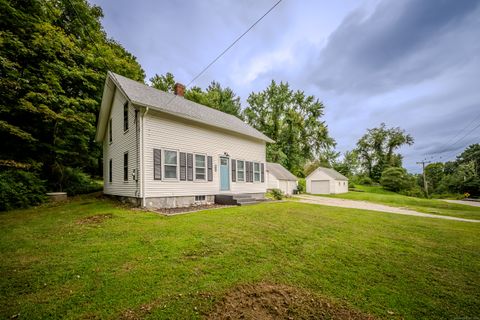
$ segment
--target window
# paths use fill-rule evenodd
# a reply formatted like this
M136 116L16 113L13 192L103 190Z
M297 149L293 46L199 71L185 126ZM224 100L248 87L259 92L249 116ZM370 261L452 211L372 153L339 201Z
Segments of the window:
M124 132L128 130L128 124L129 126L128 119L128 115L129 111L128 106L128 102L125 102L123 109L123 110Z
M205 155L201 155L195 154L195 180L206 180L206 157Z
M109 142L112 143L112 137L113 139L112 130L112 119L110 119L109 122Z
M255 162L254 165L254 180L255 182L259 182L260 180L260 164Z
M199 196L195 196L195 202L201 202L206 200L206 196L205 195L201 195Z
M112 183L112 159L110 159L109 162L109 182Z
M178 156L178 151L165 150L164 153L164 178L167 179L177 179Z
M237 160L237 180L238 182L242 182L245 181L245 162L241 160Z
M128 152L125 152L124 155L124 181L128 181Z

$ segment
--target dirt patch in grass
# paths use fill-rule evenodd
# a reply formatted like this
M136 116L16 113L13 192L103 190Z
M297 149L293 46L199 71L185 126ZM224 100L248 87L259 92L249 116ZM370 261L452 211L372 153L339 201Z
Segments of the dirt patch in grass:
M214 307L212 312L204 317L207 319L289 319L332 319L371 320L376 319L372 316L358 311L346 306L331 302L317 295L301 289L283 285L263 283L252 285L245 285L239 286L228 292Z
M105 220L113 218L113 214L109 213L105 214L100 214L86 217L81 219L77 221L77 224L84 225L99 224L105 221Z

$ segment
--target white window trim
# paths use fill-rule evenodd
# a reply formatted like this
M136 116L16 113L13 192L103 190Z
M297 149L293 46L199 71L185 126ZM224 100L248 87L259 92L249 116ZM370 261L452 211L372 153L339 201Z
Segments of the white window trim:
M207 182L207 155L202 153L194 153L193 156L193 169L194 181L197 182ZM199 156L203 156L204 158L204 168L203 166L204 172L204 179L197 179L196 174L197 167L196 162L196 158L197 154ZM201 167L200 167L198 168L203 168Z
M244 183L246 180L246 169L245 164L246 162L247 161L239 159L241 160L236 160L236 182L239 182ZM243 162L243 171L242 169L243 175L243 180L240 181L239 178L238 172L239 172L238 168L239 168L238 164L239 162Z
M174 149L162 149L162 154L163 158L162 165L162 180L165 181L179 181L179 151ZM166 166L173 166L173 164L166 164L166 159L165 152L176 152L176 174L176 178L166 178L165 169Z
M261 181L261 164L258 162L253 162L253 182L256 183L260 183ZM255 174L258 173L258 175L259 179L257 181L255 178ZM258 164L258 171L255 170L255 164Z

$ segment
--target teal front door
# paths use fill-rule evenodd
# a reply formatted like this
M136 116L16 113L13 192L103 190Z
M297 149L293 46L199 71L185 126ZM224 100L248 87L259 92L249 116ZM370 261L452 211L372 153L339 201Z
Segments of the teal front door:
M220 190L222 191L226 191L230 190L230 186L229 167L229 158L224 157L220 157Z

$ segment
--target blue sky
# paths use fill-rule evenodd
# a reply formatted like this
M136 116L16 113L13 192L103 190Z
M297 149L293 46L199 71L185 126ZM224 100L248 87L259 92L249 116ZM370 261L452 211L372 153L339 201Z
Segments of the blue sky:
M204 88L213 80L230 87L245 101L250 92L264 90L272 79L289 82L293 89L300 89L320 99L325 105L325 120L331 135L337 142L337 151L351 150L366 130L384 122L389 126L399 126L415 137L415 145L401 149L404 159L404 165L410 172L419 172L421 167L414 163L425 158L435 161L450 159L470 144L480 142L480 118L480 0L425 0L305 1L283 0L275 9L200 78L193 84ZM103 8L104 14L103 24L108 35L118 41L137 57L149 78L156 74L173 73L178 81L186 84L237 37L277 1L265 0L227 1L223 0L161 1L89 0Z

